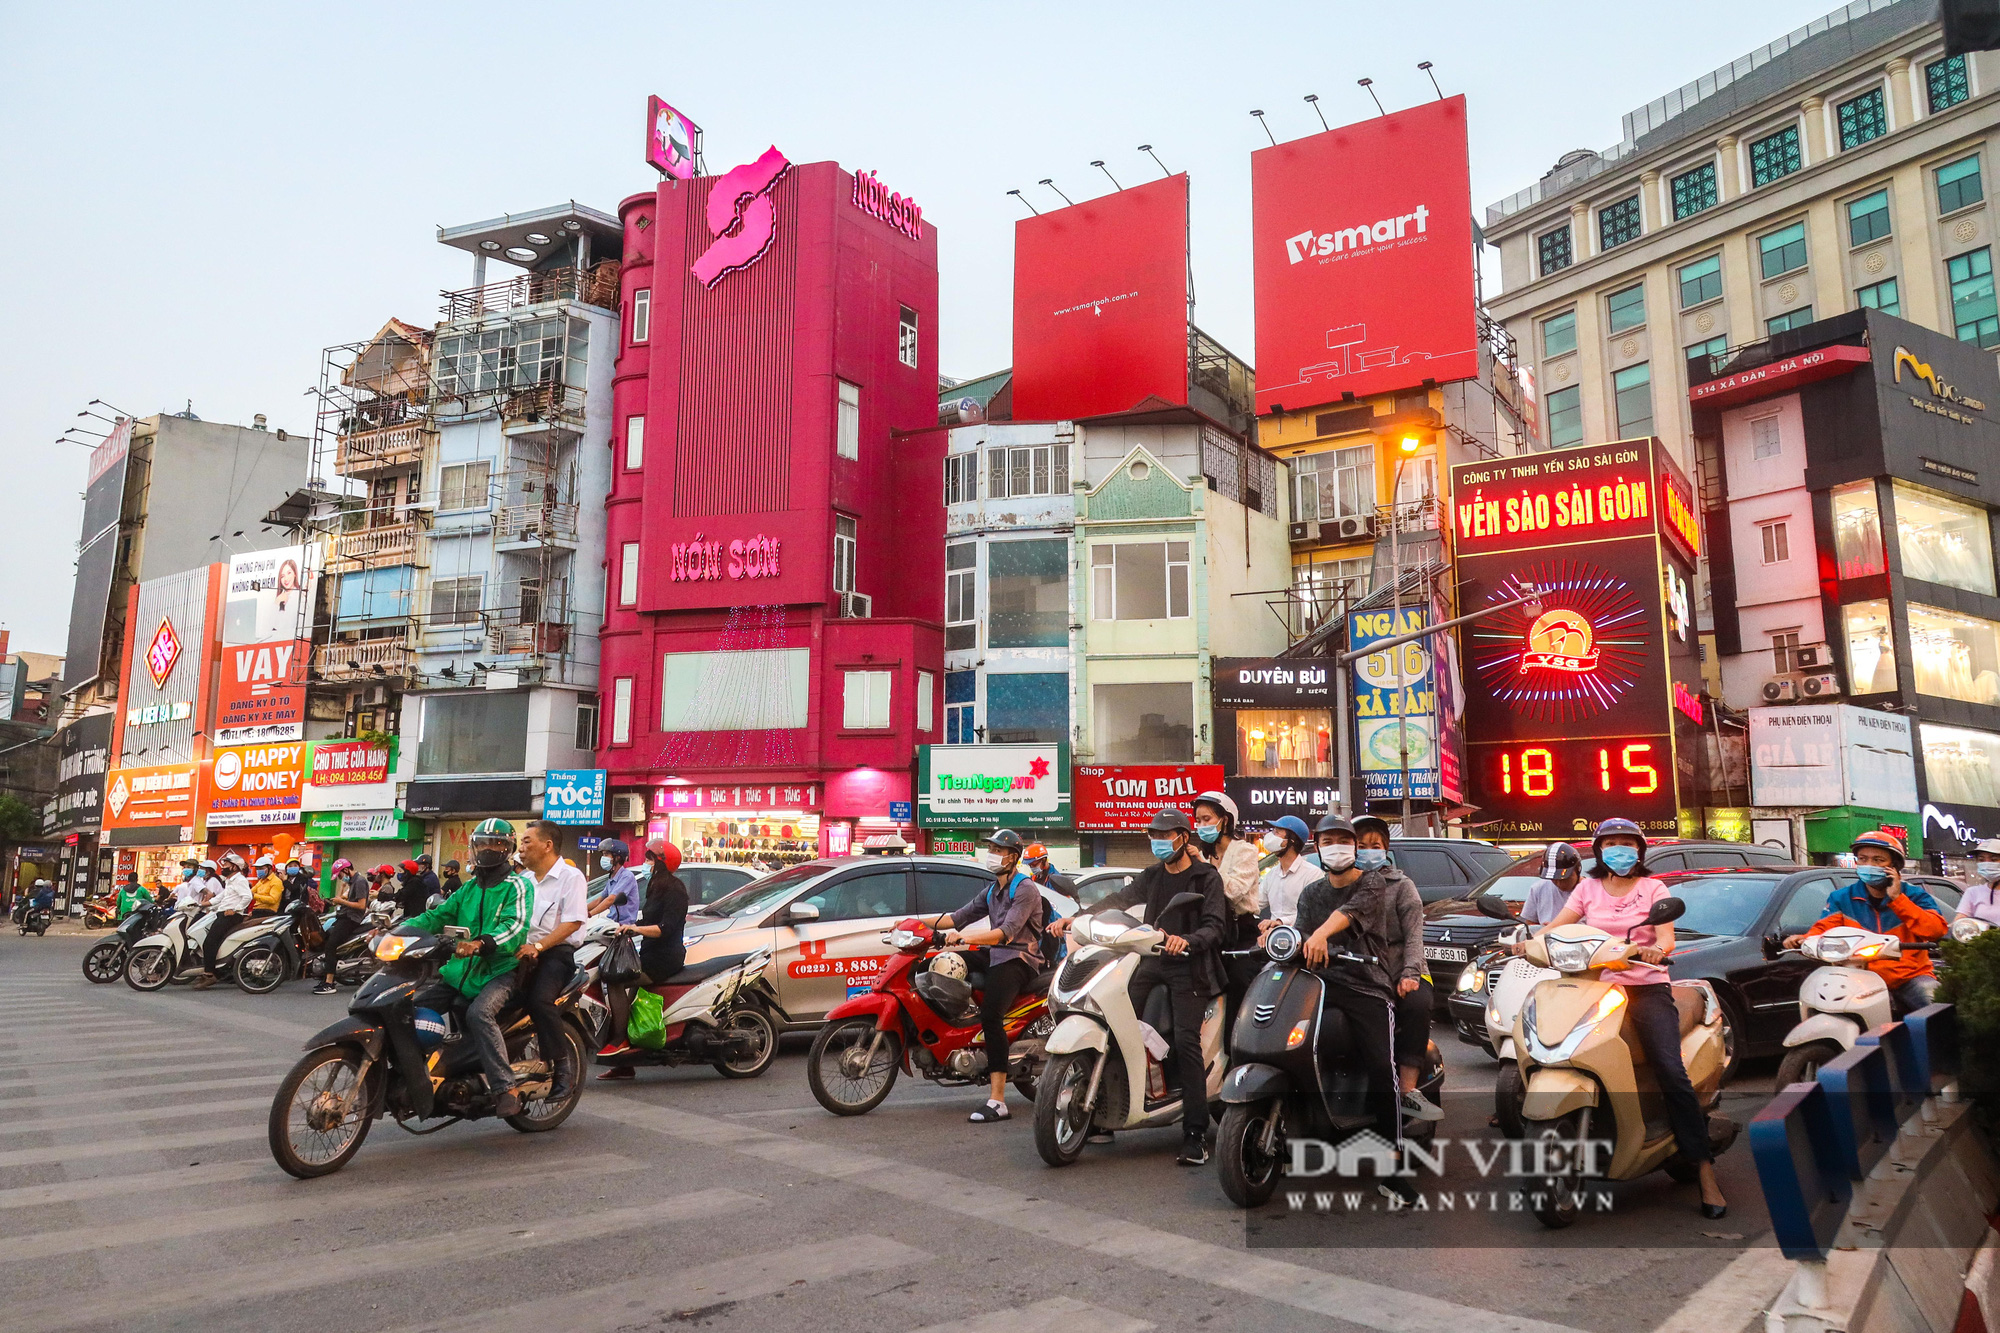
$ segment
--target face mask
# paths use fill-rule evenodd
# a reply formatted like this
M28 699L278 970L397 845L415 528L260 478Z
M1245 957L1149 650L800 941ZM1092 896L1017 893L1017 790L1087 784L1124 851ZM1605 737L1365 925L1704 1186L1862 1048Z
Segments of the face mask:
M1158 859L1162 861L1170 860L1175 856L1176 844L1171 838L1154 838L1149 840L1152 853Z
M613 867L613 862L611 857L607 855L600 857L600 865L603 870L610 871Z
M479 868L488 870L502 867L507 863L508 855L504 848L488 847L473 851L475 863Z
M1003 862L999 852L989 850L981 853L981 864L990 871L998 872Z
M1374 848L1358 848L1354 854L1354 864L1365 870L1379 868L1386 863L1388 856L1386 850Z
M1976 863L1975 868L1979 876L1989 883L2000 882L2000 861Z
M1611 846L1603 849L1599 855L1600 860L1614 875L1621 876L1629 874L1639 863L1640 857L1638 850L1625 846Z
M1282 834L1271 832L1264 836L1261 844L1265 851L1271 853L1277 853L1283 850L1286 845L1286 841Z
M1878 888L1890 883L1891 873L1887 868L1870 865L1857 867L1857 874L1862 883L1872 888Z
M1319 854L1322 868L1334 872L1346 871L1357 863L1357 848L1351 844L1332 843L1320 846Z
M1218 841L1222 827L1218 824L1204 824L1196 826L1196 834L1204 843L1213 844Z
M195 871L191 868L182 870L182 880L185 882L193 879L195 875Z

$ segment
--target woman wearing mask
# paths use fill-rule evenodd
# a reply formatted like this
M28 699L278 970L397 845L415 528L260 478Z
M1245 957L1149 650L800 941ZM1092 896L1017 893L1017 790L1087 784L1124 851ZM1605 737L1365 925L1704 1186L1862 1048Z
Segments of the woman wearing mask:
M618 934L639 937L641 977L636 984L606 988L610 1019L610 1039L598 1056L612 1057L632 1049L626 1038L633 1000L639 986L657 986L681 970L685 962L684 934L689 903L687 889L676 873L682 861L679 848L663 836L655 836L647 842L646 855L649 871L645 901L636 924L619 926ZM636 1071L629 1065L613 1065L597 1075L600 1081L633 1080Z
M1196 796L1193 805L1193 823L1196 836L1195 853L1216 868L1221 877L1230 914L1230 928L1222 947L1226 950L1249 948L1258 938L1259 857L1255 846L1237 836L1238 809L1234 801L1223 792L1209 791Z
M1622 988L1629 1005L1628 1031L1637 1039L1658 1080L1682 1159L1698 1164L1702 1217L1714 1220L1726 1215L1727 1205L1714 1171L1705 1118L1681 1058L1679 1020L1665 963L1675 946L1673 925L1641 926L1656 901L1671 896L1665 884L1648 875L1642 859L1647 843L1640 826L1628 819L1605 819L1593 838L1594 874L1583 878L1555 919L1536 933L1539 938L1555 927L1580 921L1613 936L1640 944L1626 969L1606 972L1602 979Z
M1974 867L1978 881L1964 893L1956 914L1990 924L2000 925L2000 838L1989 838L1978 843L1973 854Z
M1363 871L1380 869L1391 889L1393 909L1389 942L1392 952L1400 956L1402 970L1396 983L1394 1043L1403 1114L1429 1121L1441 1120L1444 1112L1417 1092L1418 1079L1427 1052L1435 993L1422 950L1422 902L1414 882L1392 864L1388 823L1377 816L1363 815L1352 821L1357 840L1354 864Z

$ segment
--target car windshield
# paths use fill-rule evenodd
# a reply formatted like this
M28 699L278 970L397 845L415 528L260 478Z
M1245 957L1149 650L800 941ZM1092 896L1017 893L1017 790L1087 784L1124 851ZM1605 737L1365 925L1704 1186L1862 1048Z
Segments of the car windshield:
M1490 893L1516 905L1524 903L1533 886L1540 879L1546 853L1536 852L1510 861L1465 895L1468 902Z
M704 915L721 916L738 916L766 911L776 906L804 884L827 872L827 867L808 862L793 866L749 883L711 902L699 906L699 912Z
M1780 881L1778 876L1717 874L1691 876L1668 881L1669 893L1687 903L1686 913L1673 924L1677 934L1740 936L1748 934Z

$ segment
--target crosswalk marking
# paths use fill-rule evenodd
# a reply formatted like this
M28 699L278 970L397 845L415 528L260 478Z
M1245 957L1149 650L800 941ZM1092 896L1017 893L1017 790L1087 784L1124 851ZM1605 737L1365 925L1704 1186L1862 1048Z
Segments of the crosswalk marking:
M207 1119L226 1112L269 1108L272 1098L267 1096L226 1101L206 1101L189 1105L154 1106L28 1121L0 1121L0 1136L31 1133L43 1133L92 1126L136 1123L146 1121L198 1118Z
M796 1285L929 1262L934 1256L882 1236L857 1235L723 1260L703 1265L538 1299L514 1306L409 1325L396 1333L482 1333L493 1328L562 1329L566 1333L606 1333L663 1322L659 1318L774 1294ZM1078 1328L1073 1333L1098 1333L1094 1328Z
M140 1139L100 1137L85 1142L37 1148L0 1151L0 1168L66 1162L92 1162L108 1156L209 1146L224 1143L266 1140L266 1129L263 1123L238 1127L206 1129ZM196 1110L187 1110L183 1114L194 1115Z
M266 1155L248 1160L223 1162L145 1173L108 1175L101 1177L0 1189L0 1210L48 1206L112 1197L214 1186L268 1175L276 1169Z
M511 1221L346 1250L321 1262L307 1263L293 1257L267 1264L240 1265L216 1271L192 1270L175 1280L99 1287L40 1300L10 1302L4 1317L9 1333L39 1333L129 1318L141 1311L150 1324L167 1312L195 1307L210 1307L338 1285L357 1289L370 1278L405 1276L421 1269L486 1260L556 1244L574 1249L579 1242L644 1229L654 1232L714 1215L738 1214L765 1201L734 1190L717 1188L660 1200L648 1204L590 1214Z
M95 1046L89 1053L67 1056L20 1055L21 1059L31 1059L35 1067L50 1067L90 1063L109 1067L116 1060L127 1057L148 1058L168 1053L191 1060L198 1060L212 1056L224 1057L242 1055L242 1047L215 1044L203 1045L195 1044L179 1045L179 1034L169 1033L141 1045Z
M962 1320L927 1326L912 1333L1141 1333L1155 1327L1153 1323L1068 1297L1056 1297L1020 1308L988 1311Z
M230 1058L209 1058L182 1060L167 1064L113 1065L90 1071L42 1075L32 1063L25 1072L18 1069L0 1076L0 1094L17 1093L29 1088L39 1090L81 1086L109 1081L121 1083L143 1083L150 1079L254 1068L271 1070L273 1083L291 1063L285 1057L240 1054Z
M90 1103L144 1096L160 1098L256 1086L262 1086L275 1092L279 1076L272 1074L257 1075L165 1085L133 1080L116 1087L64 1092L51 1095L0 1098L0 1110ZM12 1090L0 1086L0 1092Z

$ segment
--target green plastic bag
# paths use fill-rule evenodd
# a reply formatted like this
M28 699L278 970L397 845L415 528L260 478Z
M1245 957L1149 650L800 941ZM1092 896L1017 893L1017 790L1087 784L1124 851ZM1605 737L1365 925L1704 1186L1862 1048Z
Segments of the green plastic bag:
M662 997L653 991L640 989L635 994L628 1024L627 1039L633 1046L649 1050L658 1050L663 1047L665 1039L664 1006Z

